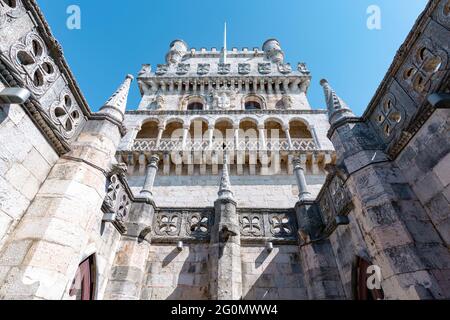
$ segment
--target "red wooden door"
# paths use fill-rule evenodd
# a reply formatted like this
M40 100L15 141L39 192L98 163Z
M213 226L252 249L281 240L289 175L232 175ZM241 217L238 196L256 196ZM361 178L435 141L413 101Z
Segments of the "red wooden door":
M85 260L80 264L70 290L69 294L76 297L76 300L94 300L93 292L94 294L94 284L93 261L93 257L89 257L89 258Z
M355 300L379 300L384 299L384 294L382 289L376 289L370 290L367 285L368 276L367 271L371 264L365 260L358 256L356 260L355 273L356 282L355 285Z

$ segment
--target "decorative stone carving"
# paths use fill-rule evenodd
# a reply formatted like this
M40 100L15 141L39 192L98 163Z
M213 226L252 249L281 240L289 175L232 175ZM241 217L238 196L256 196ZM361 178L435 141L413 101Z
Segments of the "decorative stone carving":
M231 88L221 87L223 88L216 89L212 91L211 95L213 103L213 108L222 110L226 110L233 109L234 107L233 102L235 98L236 94L236 90Z
M249 74L251 70L251 65L247 63L240 63L238 66L238 70L239 74Z
M183 75L188 73L190 69L190 64L187 64L182 63L178 64L177 68L176 73L180 75Z
M351 201L351 197L347 188L345 187L344 182L339 176L335 176L330 185L330 196L333 200L336 211L336 215L345 215L349 212L346 212Z
M279 72L284 74L288 74L292 72L292 68L290 64L288 64L280 63L279 65L278 63L278 68Z
M329 223L334 215L334 211L330 204L327 191L326 193L325 191L324 193L321 199L320 198L319 206L324 218L325 222L325 223Z
M292 237L293 235L293 228L291 218L289 215L285 214L273 214L269 216L270 230L271 234L275 237Z
M450 1L446 0L448 1L441 1L437 10L437 19L440 23L448 28L450 28Z
M250 215L243 215L240 217L241 231L241 235L243 236L256 237L264 236L263 216L261 215L254 215L248 214Z
M107 187L106 195L103 206L105 214L103 221L108 222L112 222L120 232L124 233L126 229L124 225L124 221L128 214L131 206L131 201L128 195L119 178L119 174L113 174L109 179Z
M431 38L424 38L416 44L409 58L401 70L400 77L404 80L411 91L412 94L416 94L416 98L420 97L422 101L427 94L433 91L434 83L436 83L438 71L446 70L448 62L448 56L444 49L435 44Z
M50 116L53 122L58 128L59 132L63 135L64 138L69 139L73 137L83 119L81 110L72 97L70 92L67 88L61 92L58 102L57 100L51 105L50 110Z
M57 68L52 58L48 55L47 48L39 35L33 31L29 33L21 40L12 45L10 51L10 58L19 74L25 81L28 88L36 95L42 95L58 77Z
M157 65L156 75L157 74L158 75L163 75L167 73L169 68L169 65L165 64L161 64Z
M144 64L138 74L138 78L141 77L149 77L151 76L151 72L152 70L151 65L147 64Z
M292 108L293 106L293 100L291 96L287 95L283 95L282 99L276 104L276 108L278 109L282 109L287 110Z
M229 64L219 63L218 66L218 73L223 75L226 74L230 73L231 69L231 64Z
M310 73L310 72L307 68L306 64L304 63L299 63L298 66L298 71L303 74L305 75L309 75Z
M400 110L397 105L396 97L390 92L382 101L378 107L375 113L376 120L376 124L380 127L380 130L383 134L385 138L394 137L392 134L395 130L397 126L400 126L404 119L403 118Z
M264 74L268 74L272 72L272 67L271 63L259 63L258 65L258 69L259 73Z
M18 18L23 15L26 11L22 4L21 0L0 0L0 28L2 28L3 27L5 23L9 23L13 20Z
M155 98L153 103L155 107L155 110L159 110L164 109L165 104L165 100L163 96L161 95L157 95Z
M164 212L160 212L156 217L154 225L154 229L156 234L160 236L178 236L180 232L181 226L181 217L180 213Z
M188 216L188 218L186 226L186 231L188 235L198 238L206 237L209 235L210 229L209 214L207 213L193 213Z
M209 73L210 71L210 64L198 64L197 73L200 75L204 75Z

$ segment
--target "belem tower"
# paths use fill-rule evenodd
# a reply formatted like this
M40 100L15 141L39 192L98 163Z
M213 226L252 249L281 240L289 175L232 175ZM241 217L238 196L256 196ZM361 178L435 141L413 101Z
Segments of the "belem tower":
M145 64L136 76L128 75L97 113L90 109L40 9L34 0L0 0L0 299L162 300L167 299L450 299L450 82L450 0L430 0L396 56L363 115L356 116L327 80L319 81L324 91L324 105L317 109L308 102L308 87L317 85L305 63L291 64L286 61L280 42L270 38L259 48L230 48L194 49L182 40L173 41L159 64ZM138 85L142 98L138 106L126 106L130 85Z

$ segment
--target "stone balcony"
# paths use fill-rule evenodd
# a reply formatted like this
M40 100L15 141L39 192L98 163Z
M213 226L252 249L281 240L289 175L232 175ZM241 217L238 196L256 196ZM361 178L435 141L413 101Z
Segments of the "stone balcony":
M236 145L236 141L219 140L221 141L195 140L187 140L184 144L182 140L166 139L162 139L159 141L156 139L135 139L130 151L143 152L195 151L217 151L224 150L231 151L235 150L240 151L270 151L274 152L279 151L314 151L318 149L313 139L291 139L291 144L288 139L268 139L264 142L254 139L250 139L239 141Z

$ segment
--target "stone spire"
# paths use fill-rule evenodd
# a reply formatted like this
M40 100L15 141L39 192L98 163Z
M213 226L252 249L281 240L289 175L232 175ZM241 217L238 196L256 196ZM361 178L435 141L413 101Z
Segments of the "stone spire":
M234 200L234 196L232 191L231 190L231 185L229 176L228 165L228 155L226 151L224 151L224 161L223 166L222 175L220 183L219 191L218 193L219 199L230 199Z
M355 117L352 111L349 107L336 93L329 84L327 80L323 79L320 82L320 83L324 89L325 97L329 116L329 120L330 124L334 124L340 120L349 117Z
M124 114L126 110L127 101L130 87L131 83L134 78L132 75L127 75L125 80L122 84L116 91L108 100L100 110L101 113L108 114L115 118L121 122L124 120Z

